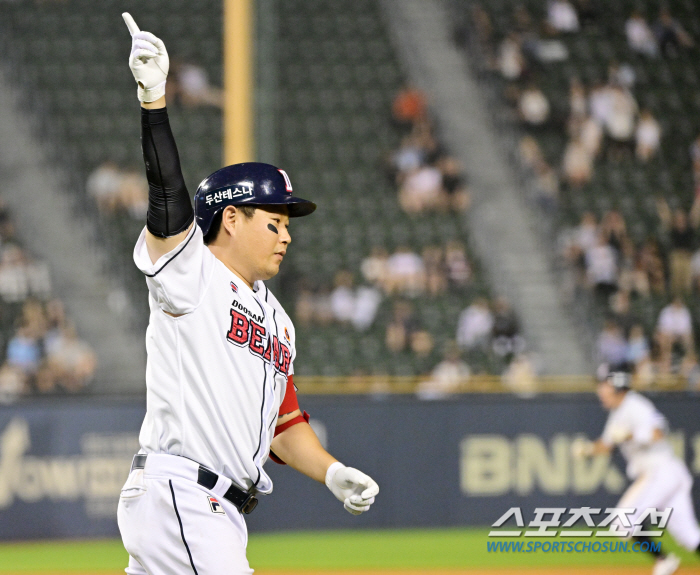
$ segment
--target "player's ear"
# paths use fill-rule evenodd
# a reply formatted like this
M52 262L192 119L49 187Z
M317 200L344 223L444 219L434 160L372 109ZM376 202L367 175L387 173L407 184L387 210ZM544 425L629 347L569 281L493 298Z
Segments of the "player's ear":
M230 235L233 235L235 227L237 221L241 215L238 211L236 207L229 205L224 209L222 213L221 228Z

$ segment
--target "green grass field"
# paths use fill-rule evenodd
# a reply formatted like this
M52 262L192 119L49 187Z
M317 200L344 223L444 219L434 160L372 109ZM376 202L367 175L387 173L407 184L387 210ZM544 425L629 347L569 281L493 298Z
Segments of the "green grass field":
M645 553L489 553L486 548L487 529L436 529L432 530L400 530L312 532L302 532L275 534L254 534L249 537L248 555L251 566L260 570L294 570L298 571L432 569L468 569L538 567L652 565ZM102 541L54 542L28 542L0 544L0 574L72 573L77 574L118 574L126 566L126 554L119 540ZM672 550L682 557L684 567L700 567L700 562L696 555L681 551L667 536L662 543L666 550Z

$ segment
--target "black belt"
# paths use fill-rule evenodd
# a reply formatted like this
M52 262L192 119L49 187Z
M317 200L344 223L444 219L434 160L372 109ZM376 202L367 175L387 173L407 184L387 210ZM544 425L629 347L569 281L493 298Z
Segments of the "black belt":
M231 483L231 485L223 496L223 498L232 503L241 512L245 514L250 514L256 507L258 503L258 499L252 494L237 487L235 484ZM212 490L216 484L219 478L217 474L199 464L197 483L207 489ZM138 469L144 469L146 462L147 454L136 454L133 459L131 470Z

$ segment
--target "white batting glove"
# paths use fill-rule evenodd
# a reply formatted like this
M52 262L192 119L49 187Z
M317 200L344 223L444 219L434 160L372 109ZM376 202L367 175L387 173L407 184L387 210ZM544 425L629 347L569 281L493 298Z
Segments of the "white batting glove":
M169 69L169 58L163 42L151 33L141 31L130 14L126 11L122 15L132 37L132 45L129 60L129 66L138 84L138 89L137 93L139 101L148 103L156 101L165 94L166 79Z
M335 462L327 469L325 484L338 500L344 503L344 508L353 515L359 515L369 509L379 491L379 486L372 478L354 468L344 466L340 462Z
M609 432L610 440L616 445L623 443L631 438L632 434L629 428L623 425L616 425L612 426Z
M593 456L594 447L594 443L588 440L581 438L576 438L571 444L571 452L572 456L576 459L581 459Z

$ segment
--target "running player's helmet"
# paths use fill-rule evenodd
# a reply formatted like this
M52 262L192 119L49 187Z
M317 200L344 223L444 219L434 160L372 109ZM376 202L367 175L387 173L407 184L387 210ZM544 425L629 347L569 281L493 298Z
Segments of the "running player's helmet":
M310 215L316 208L316 204L292 195L292 185L285 171L268 164L252 162L227 166L216 171L201 182L196 192L194 200L195 218L203 233L206 236L216 215L228 205L243 206L287 205L290 218Z
M631 377L629 373L625 371L611 371L607 377L607 382L614 388L619 391L626 390L630 389L631 385Z

